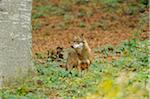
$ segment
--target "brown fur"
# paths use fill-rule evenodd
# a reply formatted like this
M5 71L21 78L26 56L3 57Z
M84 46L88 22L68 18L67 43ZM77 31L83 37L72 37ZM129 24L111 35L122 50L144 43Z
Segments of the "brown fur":
M75 67L76 68L80 71L83 70L87 69L87 71L89 67L92 62L92 52L87 42L83 36L79 37L75 37L72 45L72 49L73 49L68 55L66 69L69 70L70 70Z
M70 70L74 68L78 68L79 69L78 67L80 62L79 58L75 50L73 48L72 51L68 53L67 63L66 68L68 70Z

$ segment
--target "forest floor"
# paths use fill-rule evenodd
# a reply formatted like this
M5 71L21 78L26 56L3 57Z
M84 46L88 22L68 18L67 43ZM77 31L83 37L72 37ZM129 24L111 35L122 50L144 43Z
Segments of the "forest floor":
M35 67L32 75L24 79L20 80L12 86L5 87L2 89L0 89L0 99L21 99L150 99L150 82L149 53L150 49L149 44L149 10L147 0L33 0L32 21L33 32L32 33L33 37L32 41L33 45L32 49L35 62ZM70 48L70 43L75 35L80 35L83 33L93 51L95 56L93 61L89 68L89 71L84 71L80 73L75 69L72 70L71 73L60 67L60 62L66 62L66 59L57 60L57 53L52 57L48 57L49 53L58 48Z
M71 1L67 0L62 1L60 0L34 0L33 5L33 12L32 10L33 15L32 19L33 29L33 55L38 52L46 52L59 46L60 47L66 48L70 47L69 41L70 42L71 42L74 36L77 35L84 34L91 48L99 47L103 45L110 44L116 45L123 41L127 39L131 39L137 35L142 38L148 38L148 21L144 21L147 16L148 18L148 9L138 2L128 0L125 2L123 1L118 3L117 0L111 0L101 1L93 0L92 2L84 0Z

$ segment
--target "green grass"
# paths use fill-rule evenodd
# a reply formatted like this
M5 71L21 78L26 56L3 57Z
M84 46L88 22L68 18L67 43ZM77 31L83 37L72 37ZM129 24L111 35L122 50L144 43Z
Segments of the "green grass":
M99 20L101 21L94 22L92 25L91 23L90 30L93 30L97 28L102 28L100 29L106 30L108 26L108 22L104 20Z
M66 99L73 99L71 98L80 99L78 98L85 99L97 99L97 97L108 99L112 97L115 97L112 99L137 99L138 96L141 99L148 99L148 89L147 89L150 82L148 79L149 79L149 72L148 55L149 51L147 47L148 45L148 40L142 41L136 40L138 39L134 39L132 40L123 42L123 43L115 47L114 47L110 45L95 49L95 53L101 53L101 57L95 57L95 59L91 66L90 65L90 70L87 72L83 72L82 74L77 72L76 69L72 70L72 74L71 74L67 71L64 69L59 67L59 63L55 62L53 62L49 59L48 63L42 64L35 64L35 71L36 75L35 75L29 79L26 79L26 81L20 85L14 86L10 88L5 88L0 90L0 97L2 97L2 99L17 99L15 98L24 99L45 99L54 97ZM108 57L113 57L111 61L108 61ZM116 55L120 56L116 59L114 58L118 56Z
M45 17L53 15L58 15L56 16L65 15L63 14L67 13L66 10L67 8L65 6L61 7L63 6L58 6L58 7L51 4L47 4L49 5L45 5L33 7L33 11L37 11L33 13L32 18L32 19L36 19L41 17Z
M95 4L95 7L100 7L102 6L104 11L113 12L114 12L119 8L118 5L120 3L126 2L128 1L120 0L91 0L93 1L87 0L64 0L60 1L58 5L54 5L53 3L48 2L48 0L34 0L34 2L39 2L43 4L39 6L33 6L33 12L32 19L36 19L41 17L45 17L53 15L54 16L64 16L69 13L73 12L73 10L71 8L72 6L77 5L84 5L88 7L88 4L93 4L93 7ZM128 5L129 7L125 10L127 10L126 12L130 14L137 14L138 12L138 10L144 10L145 7L149 5L148 0L139 0L139 1L134 3L134 2L129 3ZM93 14L93 12L89 10L88 12L83 10L84 11L80 11L77 16L79 17L88 16L92 16Z
M42 23L40 22L36 22L36 23L32 25L33 30L37 30L41 28L42 27Z

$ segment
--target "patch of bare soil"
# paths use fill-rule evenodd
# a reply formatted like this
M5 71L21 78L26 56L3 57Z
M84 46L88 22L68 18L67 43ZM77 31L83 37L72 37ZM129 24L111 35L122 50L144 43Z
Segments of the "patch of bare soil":
M33 50L33 55L38 52L46 52L59 46L65 48L70 47L70 43L75 35L80 35L83 33L89 44L91 48L93 48L101 46L107 44L111 44L115 45L119 43L124 40L132 38L134 33L133 32L139 28L138 24L139 24L142 15L144 15L148 13L148 9L144 9L144 12L131 15L124 12L124 8L125 9L127 5L123 4L120 4L119 8L115 11L111 12L102 10L105 8L101 7L94 7L91 5L83 5L77 6L79 5L73 5L71 9L72 16L73 15L78 17L74 17L66 21L63 16L57 16L55 15L37 18L32 20L32 25L36 25L39 21L41 25L40 28L33 30L33 47L32 52ZM77 16L79 14L80 10L88 11L91 10L93 15L89 16ZM147 32L148 30L148 26L146 22L145 24L142 32L143 38L149 37L148 36ZM49 0L49 2L54 4L57 5L59 4L59 0ZM43 4L43 1L42 3L38 2L34 2L32 6L39 6ZM35 12L34 9L33 12Z

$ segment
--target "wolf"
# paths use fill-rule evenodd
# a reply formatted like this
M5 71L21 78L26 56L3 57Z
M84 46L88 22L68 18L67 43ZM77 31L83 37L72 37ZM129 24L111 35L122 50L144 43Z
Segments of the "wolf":
M84 69L88 70L90 65L92 62L93 57L91 48L89 46L84 36L82 35L80 36L75 36L71 45L72 51L69 52L68 55L66 67L67 70L72 70L70 69L77 68L79 71L86 70Z

